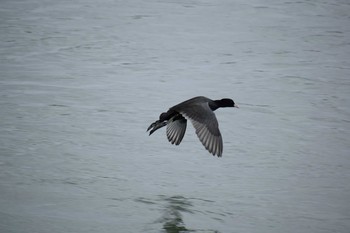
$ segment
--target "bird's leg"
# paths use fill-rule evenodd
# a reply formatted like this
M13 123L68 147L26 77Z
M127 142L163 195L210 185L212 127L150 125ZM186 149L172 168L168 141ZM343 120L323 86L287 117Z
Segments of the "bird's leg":
M160 128L166 125L167 123L168 113L166 112L162 112L164 113L160 114L159 118L160 119L154 122L148 127L147 131L151 130L149 134L150 135L155 131Z
M161 121L157 121L155 122L152 124L150 124L152 125L148 128L151 129L149 133L150 136L153 132L154 132L160 128L165 127L163 126L167 125L167 121L159 122Z
M151 128L155 127L156 124L160 122L158 120L156 121L150 125L147 129L147 133Z
M167 125L169 119L171 119L176 113L176 112L169 110L168 112L164 112L160 114L159 119L150 125L147 130L148 131L150 130L149 136L150 135L155 131L164 126Z

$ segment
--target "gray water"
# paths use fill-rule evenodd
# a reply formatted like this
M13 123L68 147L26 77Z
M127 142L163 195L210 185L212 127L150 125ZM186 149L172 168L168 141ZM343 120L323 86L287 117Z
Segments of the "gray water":
M230 233L331 232L346 233L350 230L350 2L345 0L323 1L257 1L161 0L102 1L2 0L0 6L0 230L5 233L114 232L211 232ZM200 143L190 125L181 146L170 145L163 129L150 136L145 132L150 123L156 120L161 112L182 101L200 94L213 99L233 98L241 109L224 108L216 111L224 143L223 158L212 157Z

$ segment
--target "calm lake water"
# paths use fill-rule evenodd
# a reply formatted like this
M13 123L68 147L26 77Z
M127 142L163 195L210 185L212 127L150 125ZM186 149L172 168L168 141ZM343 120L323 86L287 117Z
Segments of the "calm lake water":
M288 233L330 232L348 233L350 227L350 2L345 0L323 1L258 1L160 0L102 1L5 0L0 3L0 230L5 233L35 232L40 233L82 232L117 233L153 232ZM179 102L198 95L206 96L213 99L232 98L240 105L240 109L225 108L216 111L224 143L223 158L212 157L200 143L190 124L181 146L173 146L167 141L164 128L149 137L145 130L161 113Z

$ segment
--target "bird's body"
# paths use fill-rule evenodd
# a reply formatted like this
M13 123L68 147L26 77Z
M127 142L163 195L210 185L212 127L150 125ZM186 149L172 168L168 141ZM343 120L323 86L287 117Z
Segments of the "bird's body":
M221 107L237 107L232 99L212 100L202 96L198 96L185 101L170 108L168 111L161 114L158 120L153 123L148 127L147 131L150 131L150 135L158 129L166 125L167 127L166 132L168 140L173 144L178 145L181 143L185 133L187 124L187 120L190 120L194 127L198 137L206 149L211 153L220 157L222 156L223 146L222 138L214 112L217 109Z

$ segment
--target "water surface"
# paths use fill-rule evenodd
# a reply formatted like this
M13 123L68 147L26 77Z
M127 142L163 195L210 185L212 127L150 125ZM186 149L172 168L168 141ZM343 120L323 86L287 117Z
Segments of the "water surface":
M258 232L348 232L350 228L350 160L349 156L350 120L350 56L350 4L346 1L316 2L304 1L180 1L74 1L29 0L25 1L1 1L0 10L0 232L85 232ZM213 157L203 148L190 125L182 143L177 147L167 142L164 130L160 130L150 137L145 132L150 123L171 106L196 95L202 95L215 99L226 97L232 98L240 105L240 109L221 109L216 112L224 142L223 158Z

